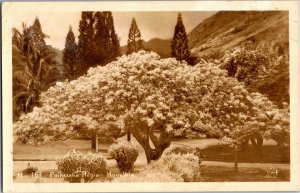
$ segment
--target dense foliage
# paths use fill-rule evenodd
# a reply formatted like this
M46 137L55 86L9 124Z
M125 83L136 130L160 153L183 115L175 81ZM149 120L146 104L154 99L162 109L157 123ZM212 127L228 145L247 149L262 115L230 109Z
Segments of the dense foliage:
M77 62L80 62L82 66L80 67L83 69L88 69L90 65L94 64L93 57L93 51L92 53L93 47L94 25L95 19L94 16L93 18L94 13L90 11L85 11L81 13L81 19L79 25L79 33L80 33L78 37L78 51L79 61Z
M143 49L143 41L141 37L141 33L136 22L135 18L133 18L131 24L128 35L127 50L127 54L130 54L134 52L138 52L139 50Z
M94 56L93 57L95 61L94 62L98 64L105 64L113 60L118 56L120 55L120 49L119 40L114 28L114 26L113 17L111 12L95 12L94 16L96 24L95 23L94 35L93 40L94 38L94 49L89 51L94 52Z
M56 162L59 171L66 176L65 179L70 182L80 182L83 178L84 182L88 182L95 178L95 177L99 177L102 175L106 175L107 173L107 165L105 160L101 156L90 153L86 154L86 155L81 153L81 152L75 150L71 150L65 156L61 157L58 158Z
M113 145L109 148L108 154L114 159L116 160L118 167L121 172L129 172L133 167L134 163L139 155L137 147L136 147L129 142L121 142L121 143Z
M102 12L98 12L84 11L81 16L81 20L79 26L79 30L80 34L78 38L78 61L80 64L81 73L78 74L83 75L89 67L97 65L104 65L109 62L113 60L120 55L120 46L118 37L115 31L112 13L107 11Z
M57 52L50 46L46 46L44 38L48 37L42 31L38 18L37 17L33 25L28 27L23 22L23 29L21 32L14 28L13 27L12 46L13 84L13 117L16 121L22 113L30 112L34 106L38 104L40 92L45 90L60 77L57 67L58 62L56 58Z
M141 51L127 56L123 56L107 65L102 67L91 68L86 75L72 81L58 84L41 95L42 107L36 108L30 113L21 117L19 122L14 124L14 129L20 140L32 140L36 143L51 139L60 139L71 136L77 133L98 133L102 137L117 137L124 131L129 131L144 148L148 162L159 158L165 149L169 147L173 136L199 137L208 136L225 139L234 144L239 144L249 136L264 136L280 142L289 142L289 108L280 109L264 96L258 93L250 93L245 89L243 84L236 79L228 76L226 71L211 63L200 63L195 66L190 66L175 59L160 59L157 54ZM150 147L150 139L155 148Z
M245 83L247 89L252 92L259 92L266 95L279 106L282 107L284 102L289 103L289 70L288 53L282 52L282 47L273 43L262 45L256 46L253 42L248 42L243 45L238 46L229 51L223 57L220 61L221 67L227 70L229 76L232 76Z

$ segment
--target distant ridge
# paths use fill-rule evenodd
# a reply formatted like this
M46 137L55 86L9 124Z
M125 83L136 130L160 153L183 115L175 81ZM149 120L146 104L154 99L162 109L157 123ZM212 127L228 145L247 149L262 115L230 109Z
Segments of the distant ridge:
M286 51L288 50L288 43L289 39L288 34L288 11L220 11L203 21L189 33L189 42L192 52L200 56L210 55L214 52L223 52L250 39L256 43L275 42L285 45Z
M153 51L159 54L162 58L166 58L170 57L170 51L171 51L170 47L171 43L171 39L166 39L154 38L146 42L144 40L144 46L145 50ZM127 45L123 46L122 45L121 50L122 54L126 54L127 50Z

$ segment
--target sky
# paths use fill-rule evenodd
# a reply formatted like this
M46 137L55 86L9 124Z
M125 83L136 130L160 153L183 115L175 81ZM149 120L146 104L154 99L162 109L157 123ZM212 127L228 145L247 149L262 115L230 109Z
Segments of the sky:
M112 12L113 14L115 29L120 39L121 46L126 45L127 43L128 33L131 21L133 17L135 18L144 40L147 41L153 38L158 38L165 39L172 38L177 20L178 12L166 12ZM22 22L24 22L28 25L32 25L36 17L39 17L43 32L50 36L50 38L46 39L46 43L60 49L64 49L65 39L71 25L77 42L78 40L79 31L78 33L79 22L81 18L81 12L38 12L38 11L33 14L30 12L24 12L16 13L13 20L13 26L20 30L22 29ZM198 12L181 12L186 31L189 32L202 21L215 13L215 12L204 11Z

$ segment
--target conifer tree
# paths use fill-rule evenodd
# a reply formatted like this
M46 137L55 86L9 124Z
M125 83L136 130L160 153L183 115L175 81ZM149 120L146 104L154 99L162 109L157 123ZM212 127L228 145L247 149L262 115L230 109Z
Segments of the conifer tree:
M189 61L190 57L190 51L188 45L188 39L185 28L183 22L182 17L180 12L178 15L177 23L175 27L174 34L171 44L171 56L176 58L179 62L180 61L184 60Z
M93 51L93 46L94 26L94 21L93 12L88 11L84 11L81 16L81 20L79 26L79 32L80 34L78 38L78 51L79 59L80 63L84 66L81 66L82 70L87 70L90 65L94 64Z
M121 55L121 51L120 44L118 36L115 31L113 17L111 12L107 12L107 25L109 30L110 38L110 54L111 52L110 57L112 60Z
M110 52L110 39L109 28L108 30L106 15L102 12L96 12L95 15L95 22L96 22L95 26L94 45L94 62L100 64L104 64L106 61Z
M133 18L132 21L131 26L129 30L128 38L127 53L128 54L130 54L134 52L138 52L139 50L143 49L143 41L141 37L141 34L136 22L135 18Z
M118 37L115 31L114 26L113 17L111 12L96 12L95 15L95 22L96 20L95 28L94 45L95 49L94 58L95 56L95 61L99 64L105 64L113 60L118 56L120 55L120 45Z
M75 37L73 31L72 32L72 28L70 25L69 31L66 37L64 53L63 51L63 61L65 65L66 63L68 67L70 71L71 76L72 75L74 75L76 70L77 56L77 45L75 41Z
M45 40L48 36L42 32L42 30L40 22L37 16L36 18L33 25L32 26L32 39L35 46L35 47L39 48L46 45Z

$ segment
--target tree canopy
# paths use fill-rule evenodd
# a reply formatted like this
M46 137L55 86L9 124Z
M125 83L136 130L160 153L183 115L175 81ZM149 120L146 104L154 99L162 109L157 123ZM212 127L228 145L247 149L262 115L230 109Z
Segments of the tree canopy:
M36 143L52 139L61 139L81 133L100 134L100 137L118 137L124 131L130 131L145 150L148 161L159 158L165 149L169 147L173 136L198 137L208 136L225 139L238 145L242 140L251 135L259 135L276 140L281 143L288 142L289 130L289 109L280 109L264 96L258 93L250 93L245 89L243 84L236 79L228 76L226 71L211 63L200 63L194 66L190 66L175 59L161 59L156 53L141 51L127 56L123 56L107 65L90 68L86 75L69 82L60 83L41 94L42 108L35 107L32 112L22 116L19 122L14 124L14 130L20 140L25 141L32 140ZM155 150L150 147L150 140L154 144Z

